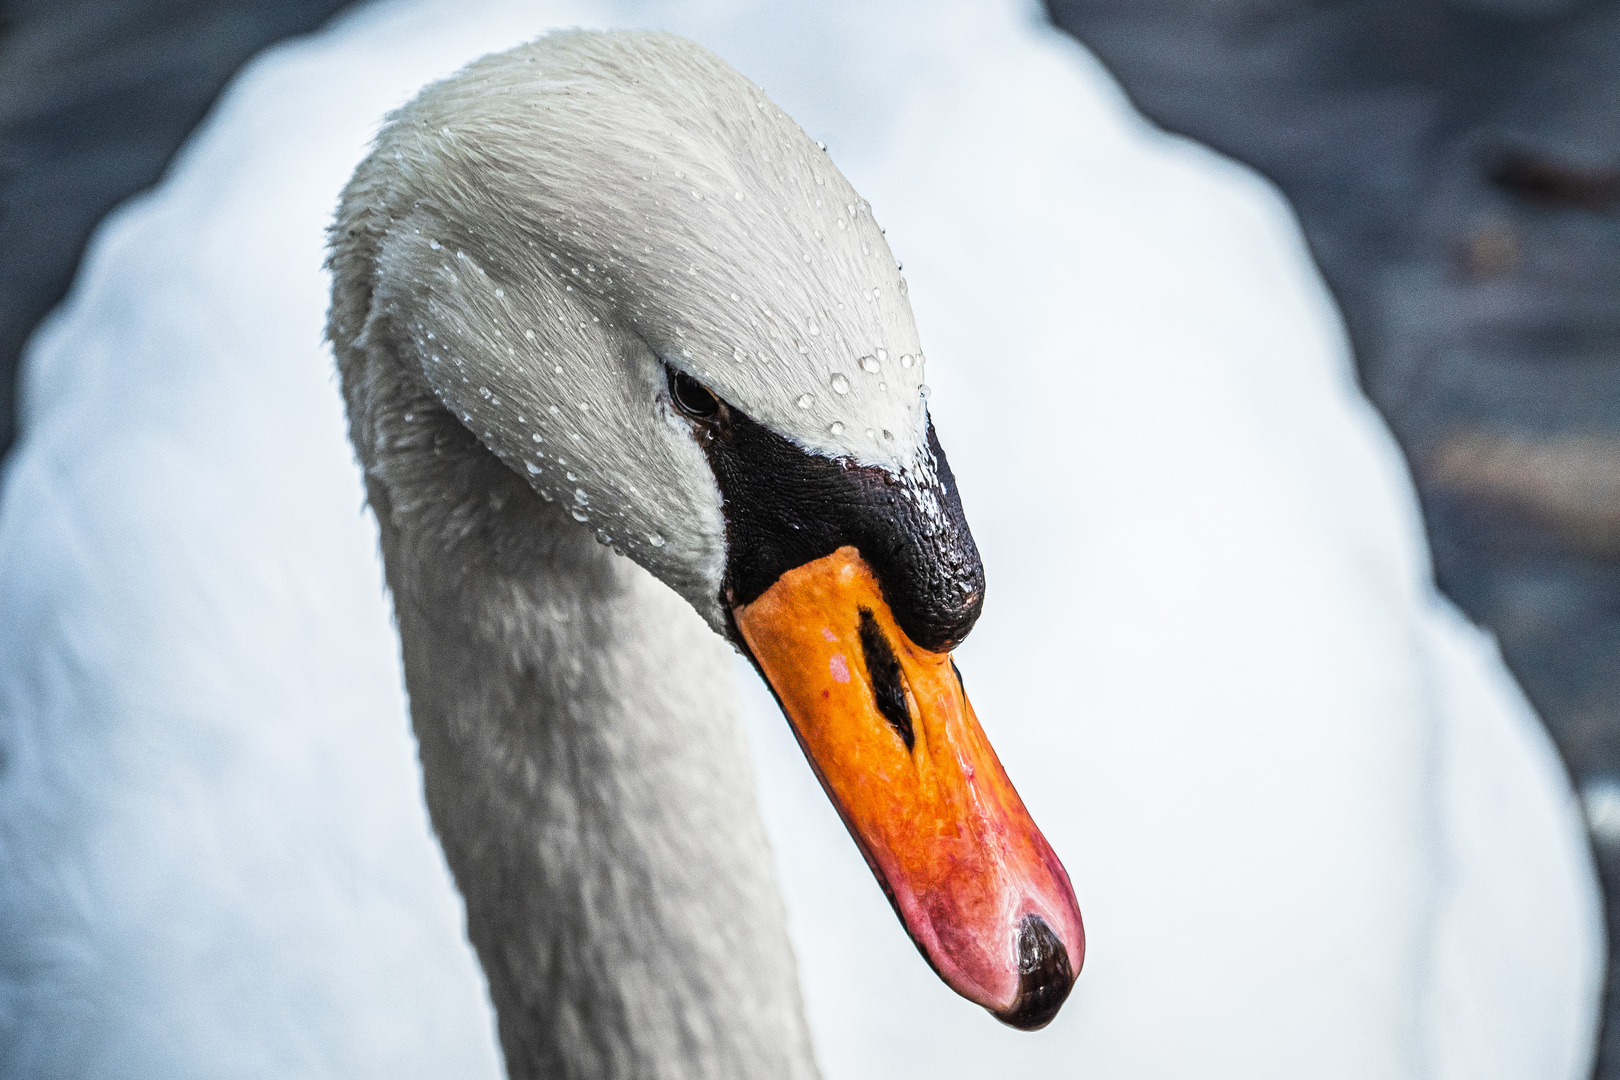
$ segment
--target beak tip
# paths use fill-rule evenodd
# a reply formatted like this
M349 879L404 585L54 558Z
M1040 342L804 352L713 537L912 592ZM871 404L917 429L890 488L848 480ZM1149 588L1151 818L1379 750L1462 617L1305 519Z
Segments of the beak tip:
M1025 1031L1034 1031L1045 1027L1054 1019L1072 990L1076 975L1066 946L1041 916L1028 913L1019 924L1016 943L1019 965L1019 992L1011 1006L994 1014L1004 1024Z

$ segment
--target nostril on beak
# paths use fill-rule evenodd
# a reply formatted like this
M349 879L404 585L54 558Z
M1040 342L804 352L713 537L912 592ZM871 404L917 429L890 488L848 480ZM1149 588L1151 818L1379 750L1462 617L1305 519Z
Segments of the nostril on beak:
M862 607L860 613L859 634L876 704L879 711L904 743L909 753L915 748L915 733L902 679L901 667L892 647L869 609Z
M1045 1027L1058 1013L1072 989L1075 977L1066 947L1040 915L1026 914L1019 924L1016 941L1020 981L1018 997L1009 1009L995 1014L1003 1023L1021 1030L1032 1031Z

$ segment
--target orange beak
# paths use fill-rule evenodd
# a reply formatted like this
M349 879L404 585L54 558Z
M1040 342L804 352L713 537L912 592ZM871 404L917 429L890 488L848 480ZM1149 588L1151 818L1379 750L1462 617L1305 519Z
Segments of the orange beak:
M1084 930L1067 872L1029 815L980 727L949 655L916 648L896 623L875 576L856 549L848 546L788 572L753 602L734 608L735 623L779 700L816 774L919 950L949 986L1017 1028L1045 1027L1061 1007L1084 960Z

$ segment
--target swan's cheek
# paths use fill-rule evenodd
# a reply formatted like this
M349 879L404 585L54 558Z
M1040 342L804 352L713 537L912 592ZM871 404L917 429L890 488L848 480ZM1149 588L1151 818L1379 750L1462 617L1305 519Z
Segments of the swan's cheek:
M846 547L785 574L755 601L734 609L737 627L780 701L815 772L919 949L949 986L1017 1027L1044 1027L1065 1000L1085 953L1082 923L1066 872L1026 810L974 716L949 655L917 648L896 624L873 573L854 547Z

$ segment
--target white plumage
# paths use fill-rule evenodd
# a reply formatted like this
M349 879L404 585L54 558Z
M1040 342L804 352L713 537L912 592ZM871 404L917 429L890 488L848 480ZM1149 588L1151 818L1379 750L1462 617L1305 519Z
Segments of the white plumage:
M775 846L818 1054L827 1076L1073 1075L1127 1077L1580 1077L1586 1070L1601 960L1595 889L1573 802L1551 749L1487 642L1433 595L1407 480L1389 440L1350 384L1341 335L1280 201L1243 170L1144 128L1088 58L1017 5L766 12L746 3L692 9L421 5L367 8L320 37L276 50L242 77L157 190L104 225L73 294L29 353L23 433L0 503L0 1070L6 1076L490 1076L498 1070L486 1005L449 880L426 826L375 549L320 333L326 295L320 230L382 112L472 57L559 25L658 25L695 37L732 62L831 147L904 258L939 420L991 582L984 618L960 655L978 709L1021 791L1075 878L1092 944L1074 999L1050 1030L1033 1036L1004 1030L942 988L914 954L752 673L742 670L766 824Z

